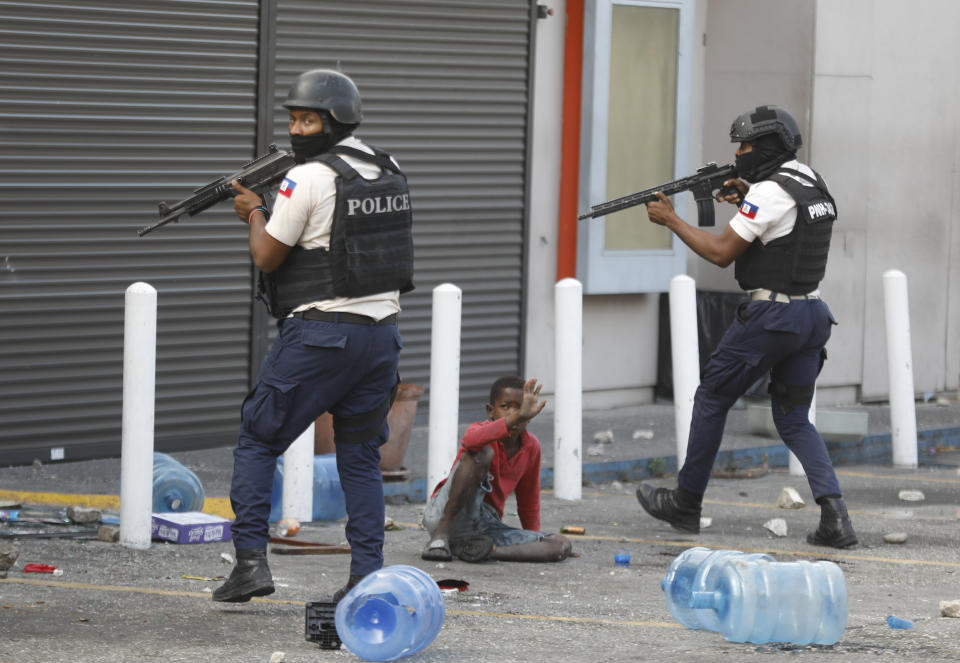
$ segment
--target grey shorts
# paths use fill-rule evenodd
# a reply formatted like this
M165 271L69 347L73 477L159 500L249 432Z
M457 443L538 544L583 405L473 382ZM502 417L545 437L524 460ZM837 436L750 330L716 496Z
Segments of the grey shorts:
M513 546L542 540L545 535L540 532L510 527L502 521L494 507L483 500L492 490L491 481L494 477L488 473L486 480L481 483L471 501L455 516L450 528L450 540L468 536L483 535L490 536L496 546L501 547ZM428 532L433 532L441 518L449 496L451 482L448 478L436 495L428 500L424 513L422 524ZM459 465L459 460L450 472L449 477L453 475Z

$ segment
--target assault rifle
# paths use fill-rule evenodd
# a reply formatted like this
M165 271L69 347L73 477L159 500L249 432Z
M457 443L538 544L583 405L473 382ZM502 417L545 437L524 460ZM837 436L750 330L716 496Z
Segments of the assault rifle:
M192 195L171 206L164 202L159 202L159 212L161 217L157 222L138 231L140 237L171 222L177 222L183 214L193 216L237 194L230 183L235 181L259 194L267 190L290 170L296 163L292 154L278 149L275 144L271 144L267 153L246 164L234 174L221 177L210 183L195 190Z
M590 211L579 215L578 220L600 217L624 209L656 200L656 192L662 192L668 197L688 190L692 192L696 201L698 210L698 226L713 226L715 222L713 203L713 192L719 190L724 194L740 192L732 187L723 187L723 182L737 177L734 165L719 166L714 162L710 162L697 170L695 174L684 178L592 206Z

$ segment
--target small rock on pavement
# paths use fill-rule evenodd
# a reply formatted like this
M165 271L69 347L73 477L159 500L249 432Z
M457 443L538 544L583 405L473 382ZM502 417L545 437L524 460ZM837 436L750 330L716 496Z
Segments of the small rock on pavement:
M593 438L594 443L599 444L610 444L614 442L614 434L612 430L608 429L609 430L604 430L594 433Z
M220 559L221 563L228 564L233 564L235 559L228 553L224 552L220 554Z
M19 555L19 549L9 544L0 544L0 572L10 569L16 561Z
M98 530L97 536L98 540L111 543L115 543L119 541L119 534L120 532L119 527L108 525L102 525Z
M908 537L907 532L892 532L890 533L884 534L883 538L886 543L895 544L901 544L905 543Z
M784 487L777 501L777 507L783 509L797 509L802 508L806 505L804 501L797 491L797 490L791 487Z
M653 439L654 435L654 431L646 429L638 429L633 432L632 437L633 440L637 440L644 439L648 440Z
M949 601L940 601L939 606L941 615L945 617L960 618L960 600L951 600Z
M701 529L709 528L712 524L712 517L700 517L700 525Z
M67 510L67 517L74 523L82 524L87 523L99 522L102 517L102 512L98 509L80 506L70 506Z
M777 518L766 521L762 526L776 536L781 537L785 537L787 534L787 524L785 520L780 518Z
M280 651L276 651L271 654L269 661L269 663L284 663L285 659L285 652Z
M910 501L919 502L924 501L925 497L922 491L918 490L909 490L905 489L899 491L898 498L903 501Z

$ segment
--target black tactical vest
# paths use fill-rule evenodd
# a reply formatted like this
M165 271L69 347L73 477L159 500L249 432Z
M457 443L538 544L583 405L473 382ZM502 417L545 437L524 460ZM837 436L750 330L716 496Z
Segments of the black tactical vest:
M817 173L815 180L796 170L783 168L768 178L784 188L796 202L797 218L793 230L787 235L763 244L757 238L735 262L735 277L743 290L763 288L792 295L805 294L817 289L825 273L833 225L836 218L836 205L822 178ZM810 182L814 186L805 186L789 175L794 175Z
M342 297L358 297L395 290L412 291L413 261L412 216L406 179L386 153L374 148L374 154L344 146L335 146L329 151L310 160L324 163L336 171L336 199L329 248L309 249L295 245L278 269L268 274L260 274L259 291L271 314L278 318L286 317L295 308L307 302ZM343 154L375 164L382 169L377 180L366 180L337 154Z

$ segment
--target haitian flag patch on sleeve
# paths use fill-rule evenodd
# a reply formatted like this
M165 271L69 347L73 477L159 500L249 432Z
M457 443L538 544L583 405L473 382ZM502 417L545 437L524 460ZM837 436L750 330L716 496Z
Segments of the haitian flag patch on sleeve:
M291 197L293 191L296 186L296 182L289 178L285 178L280 185L278 193L286 197Z
M755 219L758 212L758 206L753 204L748 201L744 200L741 205L739 209L740 213L750 219Z

